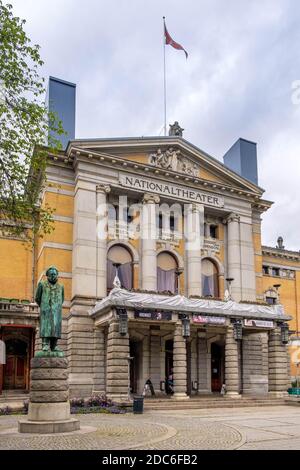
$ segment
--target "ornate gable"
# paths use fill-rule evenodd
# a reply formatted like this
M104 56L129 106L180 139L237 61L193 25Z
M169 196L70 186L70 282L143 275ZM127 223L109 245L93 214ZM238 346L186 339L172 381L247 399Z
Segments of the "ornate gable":
M171 175L180 174L185 178L196 178L244 191L261 196L264 190L231 170L219 161L201 150L182 138L177 136L171 136L167 137L122 138L118 139L79 140L70 142L67 151L72 153L72 146L92 152L104 157L118 158L139 164L148 166L150 172L152 167L155 173L161 173L165 172Z

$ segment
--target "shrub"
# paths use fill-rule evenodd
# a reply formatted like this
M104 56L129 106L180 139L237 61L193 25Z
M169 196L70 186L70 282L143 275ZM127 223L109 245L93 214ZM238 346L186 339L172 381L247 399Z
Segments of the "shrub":
M105 394L94 394L86 400L82 398L74 398L70 400L71 410L71 414L101 413L107 413L122 414L126 411L120 407L116 406L116 404L111 400L107 398Z
M70 399L70 404L71 408L73 408L84 407L85 403L84 404L84 399L82 398L74 398Z
M86 406L89 407L101 407L106 408L112 406L113 406L113 402L109 399L103 394L93 394L86 402Z

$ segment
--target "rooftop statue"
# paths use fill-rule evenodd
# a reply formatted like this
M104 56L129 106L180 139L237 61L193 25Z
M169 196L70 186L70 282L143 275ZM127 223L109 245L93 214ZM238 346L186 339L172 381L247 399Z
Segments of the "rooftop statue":
M46 272L47 280L39 282L36 293L35 300L40 308L40 336L42 340L42 351L37 354L39 356L45 355L54 356L63 356L63 352L58 349L57 344L57 340L61 337L62 315L62 307L64 300L64 286L58 283L58 269L54 266L50 266Z
M182 137L184 129L179 125L178 121L175 121L173 125L170 124L169 127L170 127L169 132L169 136L178 136Z

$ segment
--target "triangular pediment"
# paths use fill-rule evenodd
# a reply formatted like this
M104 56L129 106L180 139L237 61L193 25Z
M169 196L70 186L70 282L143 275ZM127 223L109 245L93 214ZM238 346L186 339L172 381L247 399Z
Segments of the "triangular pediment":
M148 165L159 171L163 171L171 173L179 173L187 177L198 178L215 183L222 184L260 195L265 191L253 183L247 180L228 168L215 158L209 155L182 138L176 137L146 137L144 138L132 138L85 140L78 140L70 142L67 151L71 151L72 146L96 153L124 159L142 165Z

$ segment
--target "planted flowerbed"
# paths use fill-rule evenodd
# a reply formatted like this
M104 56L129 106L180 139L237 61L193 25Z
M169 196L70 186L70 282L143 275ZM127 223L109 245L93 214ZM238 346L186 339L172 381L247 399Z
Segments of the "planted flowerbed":
M113 401L109 399L104 395L98 395L96 394L87 399L79 398L72 398L70 401L71 410L71 414L77 414L100 413L122 414L126 413L126 409L120 406L116 405ZM19 415L21 414L26 415L28 412L28 408L29 402L27 399L23 404L23 408L18 410L12 408L8 406L0 407L0 415Z
M105 413L122 414L126 412L126 410L120 406L117 406L113 401L109 399L104 395L92 395L89 399L77 398L73 398L70 400L71 408L71 414L77 414L100 413Z

